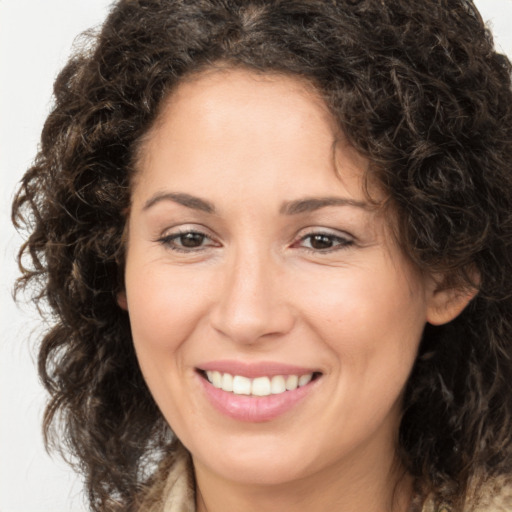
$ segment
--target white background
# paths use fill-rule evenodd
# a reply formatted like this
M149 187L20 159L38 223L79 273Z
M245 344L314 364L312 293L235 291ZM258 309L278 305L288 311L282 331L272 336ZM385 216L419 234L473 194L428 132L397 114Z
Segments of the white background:
M57 456L49 457L43 448L40 425L45 396L36 376L34 345L37 339L38 320L29 305L18 307L12 302L11 293L13 280L17 273L15 254L20 241L10 223L10 205L15 185L35 156L40 132L50 104L53 80L69 54L75 36L85 29L100 24L108 11L110 0L0 0L0 465L0 512L83 512L87 510L81 489L81 483ZM512 58L512 0L477 0L476 4L493 29L498 47Z

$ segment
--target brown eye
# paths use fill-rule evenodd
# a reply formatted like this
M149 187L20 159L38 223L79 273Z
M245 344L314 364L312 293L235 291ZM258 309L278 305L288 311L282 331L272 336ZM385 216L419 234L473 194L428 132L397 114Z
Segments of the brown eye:
M301 238L296 246L302 247L307 250L320 253L327 253L349 247L354 243L353 239L346 235L346 237L329 233L317 232L319 233L311 233Z
M174 251L181 252L192 252L205 249L209 247L213 247L217 246L209 236L198 231L183 231L165 236L157 240L161 243L161 244Z
M317 250L328 249L332 248L334 244L333 236L324 235L320 234L310 236L310 247Z
M191 232L187 233L180 234L177 240L182 247L189 248L197 248L201 246L204 242L206 236L200 233Z

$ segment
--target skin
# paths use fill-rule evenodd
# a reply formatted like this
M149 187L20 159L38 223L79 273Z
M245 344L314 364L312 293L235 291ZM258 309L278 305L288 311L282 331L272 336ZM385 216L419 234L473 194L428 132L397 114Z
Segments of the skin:
M439 276L426 276L414 270L389 233L389 220L369 205L361 184L368 163L343 140L324 104L309 85L292 77L229 69L204 73L182 83L170 96L141 150L129 214L125 290L118 303L129 312L133 338L142 371L155 400L175 433L192 454L198 488L198 511L364 511L406 510L411 496L410 483L394 457L403 390L414 361L425 322L440 324L455 318L471 297L436 288ZM195 367L202 363L223 359L247 362L272 361L318 369L321 373L305 400L272 421L254 423L237 421L218 412L206 398ZM292 201L324 197L348 199L348 204L333 205L292 213L284 206ZM216 212L204 211L169 194L185 194L209 202ZM184 248L179 233L197 232L194 248ZM311 235L326 234L324 249ZM373 197L383 198L376 188Z

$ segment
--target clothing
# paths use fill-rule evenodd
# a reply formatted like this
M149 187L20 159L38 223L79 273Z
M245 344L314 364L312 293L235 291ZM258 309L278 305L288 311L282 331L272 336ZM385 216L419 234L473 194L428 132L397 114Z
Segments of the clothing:
M190 456L183 447L177 451L162 493L164 498L149 508L143 507L142 512L195 512L195 496L193 472ZM512 477L492 480L480 491L476 504L472 507L470 512L512 512ZM422 508L422 512L451 512L449 507L442 505L436 508L431 500L427 500Z

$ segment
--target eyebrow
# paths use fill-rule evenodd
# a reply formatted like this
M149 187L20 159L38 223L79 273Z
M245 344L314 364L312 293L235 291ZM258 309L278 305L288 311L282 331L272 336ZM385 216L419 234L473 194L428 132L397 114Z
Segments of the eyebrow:
M337 197L307 198L285 202L280 209L280 214L290 215L294 215L313 212L322 208L333 206L350 206L364 209L368 209L369 205L363 201L359 201L347 198Z
M158 193L151 197L143 206L143 210L147 210L153 206L163 201L170 201L192 209L199 210L211 214L215 214L215 207L211 202L185 193L180 193L164 192L162 193Z
M334 206L350 206L364 209L368 209L369 205L364 202L351 199L333 196L334 197L306 198L284 202L280 208L279 213L285 215L294 215L313 212L322 208ZM193 209L212 214L216 213L215 206L210 202L204 199L185 193L162 192L154 195L143 206L144 211L163 201L170 201L184 206Z

